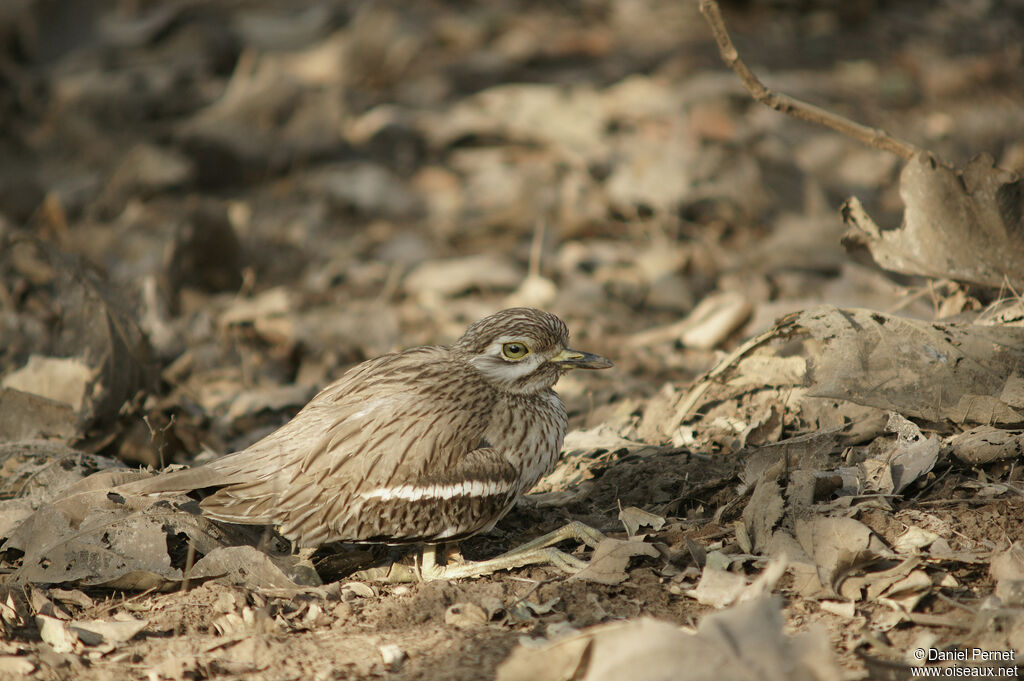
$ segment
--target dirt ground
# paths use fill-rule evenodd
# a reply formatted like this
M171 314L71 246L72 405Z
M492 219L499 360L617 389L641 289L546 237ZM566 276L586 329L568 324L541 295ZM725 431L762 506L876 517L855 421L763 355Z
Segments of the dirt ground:
M1024 4L1017 2L728 2L723 15L742 58L770 87L891 134L959 169L982 152L1007 173L992 192L1010 217L1000 241L951 241L982 272L971 278L955 263L886 258L850 217L850 196L889 234L917 219L905 167L916 163L757 104L721 59L696 1L393 3L245 0L230 3L16 0L0 8L0 641L0 679L532 679L691 678L910 679L916 651L1024 651L1024 504L1019 461L1024 411L1017 256L1024 149ZM579 577L548 567L528 567L473 580L388 584L352 577L353 570L399 558L413 565L415 549L332 546L313 554L311 582L255 562L191 576L191 568L238 539L191 514L187 497L147 507L97 486L130 468L191 464L243 448L287 421L316 391L362 360L408 346L454 341L473 320L514 304L547 308L568 322L574 347L611 357L616 368L560 381L571 424L560 464L491 531L461 543L465 560L489 558L574 520L617 540L593 551L568 540L559 547L592 563ZM728 664L648 648L624 634L648 616L712 651L715 626L733 641ZM744 603L777 624L777 634L742 630ZM1015 676L1014 659L972 667ZM946 658L928 661L963 672L972 665ZM1007 272L983 254L1010 254ZM968 171L955 181L975 192ZM89 539L101 512L105 531Z

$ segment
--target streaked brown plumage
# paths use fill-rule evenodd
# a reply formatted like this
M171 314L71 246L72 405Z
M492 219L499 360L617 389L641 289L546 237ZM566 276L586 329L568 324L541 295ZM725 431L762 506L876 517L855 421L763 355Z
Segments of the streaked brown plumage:
M555 464L567 426L566 411L552 386L570 368L610 368L605 358L567 349L568 329L556 316L528 307L500 311L471 325L455 345L418 347L363 362L319 393L290 422L248 448L195 468L169 473L121 486L126 493L151 493L214 489L199 505L208 517L231 523L273 525L297 546L317 546L330 541L435 544L464 538L490 528Z

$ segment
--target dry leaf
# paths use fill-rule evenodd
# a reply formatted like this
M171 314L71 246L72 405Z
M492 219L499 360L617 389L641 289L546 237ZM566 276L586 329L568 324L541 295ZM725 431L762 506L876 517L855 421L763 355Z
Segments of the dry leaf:
M1024 194L1024 181L1015 173L995 167L992 157L982 153L961 170L948 167L928 153L921 153L907 163L900 176L900 194L905 206L903 223L898 229L882 229L870 218L856 199L849 199L843 208L843 219L850 228L844 240L849 243L866 245L877 263L887 270L941 279L951 279L1001 289L1008 283L1015 291L1024 287L1021 265L1024 261L1024 249L1021 201Z
M650 527L655 531L662 529L666 522L664 517L648 512L634 506L627 506L619 511L618 518L623 524L629 537L635 537L640 527Z
M743 521L748 534L753 542L753 548L758 551L763 551L772 537L774 527L782 517L785 504L781 496L778 483L773 480L760 479L753 493L742 514Z
M85 645L98 645L102 643L123 643L130 640L148 625L148 620L112 621L95 620L69 622L69 627Z
M78 418L73 407L67 403L48 399L38 395L9 388L0 388L0 442L17 442L33 440L40 438L57 438L68 441L76 435Z
M516 288L523 279L523 274L514 261L498 253L489 253L445 260L433 260L427 261L418 266L407 275L403 283L405 290L422 300L433 302L475 289L510 291Z
M857 566L865 564L888 553L883 543L866 525L852 518L818 517L811 519L796 519L796 537L804 551L815 561L820 582L834 591L847 572Z
M625 541L606 538L597 546L589 563L584 569L574 575L571 579L577 579L610 585L622 583L627 577L627 570L631 557L638 556L658 557L659 553L654 546L640 541Z
M34 394L51 400L69 405L76 413L81 410L87 387L94 378L95 369L91 367L80 357L58 358L32 354L25 366L7 375L0 384L4 387Z
M1000 429L989 425L982 425L952 436L945 440L945 444L951 453L963 462L972 465L984 464L999 460L1019 458L1024 452L1024 431ZM1015 407L1021 406L1014 403Z
M688 596L695 598L699 603L720 609L736 602L747 586L747 579L741 574L713 568L705 566L702 571L700 581L695 588L687 592Z
M695 635L686 633L674 625L649 618L599 625L539 649L520 646L498 667L497 681L564 681L568 679L583 681L703 681L710 678L725 681L838 681L842 676L823 631L816 630L793 637L783 635L779 600L772 598L762 598L704 617Z
M989 568L989 572L996 585L995 594L1007 607L1021 607L1024 603L1024 546L1019 541L1013 543L1009 548L993 556Z
M1000 399L1007 382L1024 360L1024 329L1019 328L925 322L901 318L872 311L821 306L788 317L779 323L772 335L788 338L807 334L818 343L809 347L814 369L808 374L812 395L847 400L920 418L938 421L948 419L956 423L1016 423L1024 420L1024 414Z
M36 623L40 630L40 636L44 642L50 645L54 652L61 654L73 652L79 644L78 638L69 628L67 623L46 615L36 615Z

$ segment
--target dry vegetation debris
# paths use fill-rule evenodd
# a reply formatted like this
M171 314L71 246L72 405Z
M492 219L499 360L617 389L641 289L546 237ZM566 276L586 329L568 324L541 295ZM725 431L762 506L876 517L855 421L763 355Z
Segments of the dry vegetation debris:
M697 2L498 3L457 9L438 3L132 3L20 0L0 8L0 538L0 677L68 678L699 679L904 678L921 663L1015 669L1000 652L1024 652L1024 511L1021 262L1024 13L1018 3L744 3L725 6L743 61L702 19ZM262 533L207 521L191 497L134 498L109 491L149 467L196 463L262 438L353 363L405 346L452 341L470 321L510 304L545 307L566 319L579 345L615 359L616 371L561 381L572 424L559 465L493 532L463 542L467 558L485 558L574 519L610 534L575 577L539 567L463 582L386 584L352 578L360 568L404 558L391 548L331 550L295 557ZM889 151L773 113L749 97L744 85L763 103L789 110L813 99L818 120ZM991 660L956 661L955 650L992 650ZM742 79L720 65L715 39Z

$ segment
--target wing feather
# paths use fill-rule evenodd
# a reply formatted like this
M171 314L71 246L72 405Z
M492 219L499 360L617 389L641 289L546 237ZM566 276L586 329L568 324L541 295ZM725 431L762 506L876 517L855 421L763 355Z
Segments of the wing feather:
M236 523L279 524L306 544L330 527L341 533L365 504L359 494L362 490L417 484L434 475L457 471L459 460L468 456L481 443L495 397L480 378L476 383L446 348L428 346L377 358L358 365L323 390L287 424L246 449L192 469L162 475L125 486L125 491L145 494L219 487L200 504L210 517Z

